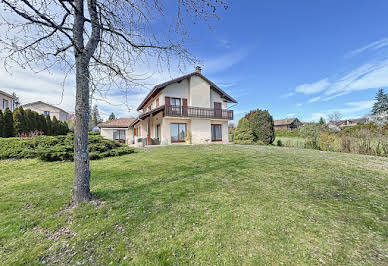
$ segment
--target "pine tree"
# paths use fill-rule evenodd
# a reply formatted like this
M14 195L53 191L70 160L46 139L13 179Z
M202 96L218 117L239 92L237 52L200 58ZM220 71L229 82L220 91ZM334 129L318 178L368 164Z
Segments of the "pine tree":
M52 122L52 135L54 135L55 136L60 134L60 124L56 117L57 116L54 116Z
M41 129L40 130L46 135L48 135L47 130L48 130L47 126L47 122L45 117L42 113L40 116L39 114L39 118L41 122L40 121L41 125Z
M261 142L265 144L272 144L275 139L274 123L273 118L267 110L262 110L259 109L252 111L244 117L249 120L249 127L252 131L255 138L254 139L255 142Z
M52 126L52 121L49 115L47 115L45 119L46 119L46 126L47 128L46 135L51 136L53 135Z
M3 118L4 123L3 132L3 136L7 138L8 137L12 137L14 136L14 132L13 117L11 110L8 107L5 111L4 116L4 120Z
M24 109L20 106L21 107L16 108L13 114L14 126L15 134L18 134L27 133L28 129L27 128L26 118Z
M109 121L114 120L116 119L115 114L112 112L109 117L108 119Z
M378 115L384 112L388 112L388 95L384 93L384 91L383 89L379 89L376 95L375 100L376 100L372 108L372 114L374 115Z
M326 123L323 117L320 117L320 119L318 123L321 125L327 124Z
M0 112L0 138L4 137L3 136L4 120L3 113L1 109Z

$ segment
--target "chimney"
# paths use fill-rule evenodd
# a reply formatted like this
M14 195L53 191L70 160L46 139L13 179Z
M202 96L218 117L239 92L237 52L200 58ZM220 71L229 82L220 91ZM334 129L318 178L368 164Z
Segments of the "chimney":
M201 73L201 67L200 66L196 66L195 68L195 72L200 73Z

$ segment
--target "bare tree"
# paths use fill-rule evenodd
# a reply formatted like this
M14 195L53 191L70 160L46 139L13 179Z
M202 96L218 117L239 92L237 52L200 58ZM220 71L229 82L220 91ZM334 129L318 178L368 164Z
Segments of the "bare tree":
M333 113L329 115L328 114L328 118L329 122L334 123L339 122L341 120L342 116L343 115L339 112L335 112Z
M147 76L136 73L136 67L140 65L154 64L163 69L170 68L170 64L174 59L178 68L196 59L184 48L189 36L186 25L200 21L207 23L213 18L217 18L216 9L227 9L228 3L223 0L177 0L176 2L164 0L26 0L0 0L3 8L1 15L0 38L5 67L15 64L37 71L49 69L59 69L67 74L75 71L76 87L74 142L74 156L75 168L72 200L75 205L91 199L89 182L90 178L88 146L88 131L90 96L91 92L103 95L112 87L128 90L134 86L141 85L139 81Z

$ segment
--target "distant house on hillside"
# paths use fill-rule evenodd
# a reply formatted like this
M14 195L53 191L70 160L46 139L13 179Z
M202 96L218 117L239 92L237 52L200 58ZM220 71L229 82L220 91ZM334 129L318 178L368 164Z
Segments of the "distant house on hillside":
M14 106L15 106L13 98L14 97L10 94L0 90L0 109L3 113L7 107L8 108L12 111L14 110Z
M53 105L45 103L41 101L36 101L38 102L34 102L23 105L22 106L25 110L29 109L38 113L39 114L49 115L52 120L54 116L59 120L63 122L68 122L69 118L69 113L62 109Z
M274 129L277 130L293 130L298 128L302 126L303 124L304 123L300 122L298 118L286 118L288 119L284 119L276 120L274 122Z
M329 122L329 124L334 124L339 127L342 128L347 127L351 127L360 124L364 124L368 122L368 118L357 118L355 119L351 119L341 120L333 122Z
M132 144L132 134L130 134L129 129L130 131L129 126L135 119L136 118L121 118L109 121L98 124L98 126L100 129L100 134L105 138L112 140L116 140L122 143L131 144Z

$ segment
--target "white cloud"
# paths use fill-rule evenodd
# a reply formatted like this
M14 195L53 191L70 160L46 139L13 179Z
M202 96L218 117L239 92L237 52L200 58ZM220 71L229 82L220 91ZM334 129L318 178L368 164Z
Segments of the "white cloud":
M238 63L242 60L247 57L249 53L249 49L241 49L243 50L238 50L224 54L220 56L214 57L209 58L204 60L204 70L208 73L213 73L220 72L229 68Z
M295 88L295 92L299 93L308 94L312 94L320 92L326 89L327 89L330 84L327 78L318 81L314 83L308 84L304 84L300 85Z
M388 46L388 38L383 38L383 39L373 42L365 46L358 49L352 51L347 54L346 57L351 57L369 50L377 50L382 48Z
M281 95L282 98L287 98L292 96L296 94L295 92L291 92Z
M346 103L344 108L334 109L329 110L326 112L331 113L338 112L344 115L346 115L362 111L366 111L373 107L373 103L374 105L374 100L369 100L371 101L366 101L350 102Z
M314 97L308 100L309 103L313 103L318 101L322 98L319 96L315 97Z
M297 107L300 107L304 104L301 103L296 104Z
M296 113L289 113L285 115L285 117L290 118L297 116L296 115Z

